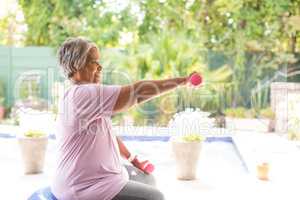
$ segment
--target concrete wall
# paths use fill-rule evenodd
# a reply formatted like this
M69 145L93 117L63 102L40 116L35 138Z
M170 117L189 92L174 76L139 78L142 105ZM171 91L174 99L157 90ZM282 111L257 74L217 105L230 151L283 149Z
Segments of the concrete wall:
M287 133L295 118L299 118L300 120L300 110L298 110L300 107L300 83L275 82L271 84L271 106L276 116L276 124L275 131L278 132L283 133Z

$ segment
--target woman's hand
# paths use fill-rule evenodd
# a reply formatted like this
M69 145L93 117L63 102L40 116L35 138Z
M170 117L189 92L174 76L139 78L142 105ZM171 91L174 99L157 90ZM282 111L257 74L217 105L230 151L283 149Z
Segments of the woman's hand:
M153 172L154 170L154 165L149 162L148 160L142 161L140 161L137 157L136 155L132 161L131 160L132 165L144 172L145 174L149 174Z

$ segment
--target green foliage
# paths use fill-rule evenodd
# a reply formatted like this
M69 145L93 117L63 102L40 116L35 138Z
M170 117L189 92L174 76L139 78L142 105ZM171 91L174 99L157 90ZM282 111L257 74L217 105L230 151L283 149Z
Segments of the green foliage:
M190 91L191 90L186 91L186 88L177 90L177 105L174 105L181 110L188 106L193 106L208 110L214 107L219 107L220 102L218 94L222 88L220 88L218 84L222 84L230 80L232 72L226 65L215 70L210 70L207 66L203 64L204 57L201 46L196 44L196 41L188 37L184 37L184 33L175 33L168 31L164 31L161 35L152 36L147 37L149 42L135 44L134 47L129 48L126 55L117 60L120 64L124 70L132 69L130 72L134 78L134 80L139 79L147 79L152 78L156 79L168 76L185 76L194 71L199 71L203 76L205 80L205 85L198 90Z
M233 77L231 87L227 96L231 96L231 107L242 106L250 107L251 103L251 97L252 89L258 87L256 80L260 80L270 78L272 74L272 69L274 71L286 66L282 66L278 63L274 63L277 59L271 56L275 52L279 57L283 50L287 51L288 41L290 37L289 31L281 31L287 26L283 19L286 13L293 14L297 13L291 10L298 10L291 6L292 1L287 1L283 0L277 1L270 0L258 1L233 1L217 0L204 3L203 2L199 12L204 12L203 20L200 21L207 46L214 50L222 51L232 60L229 64L233 72ZM281 53L277 53L277 49L281 49ZM265 100L260 102L264 105ZM298 6L299 13L299 3L297 0Z
M155 0L142 1L132 0L122 8L116 3L102 1L84 0L44 0L40 1L34 0L21 0L19 2L24 12L27 25L28 25L27 44L36 45L57 45L67 37L71 36L84 35L88 37L103 47L118 46L118 39L121 31L128 31L137 32L139 39L143 41L150 35L159 35L165 31L161 29L170 30L173 32L182 31L189 37L196 38L199 44L204 44L206 48L224 51L224 50L235 51L237 46L243 47L247 42L257 41L262 49L266 50L275 49L279 47L284 47L291 32L285 20L290 16L299 14L299 0L274 0L253 1L245 0L241 1L231 0L224 0L206 1L196 0L193 2L177 0L173 0L162 3ZM241 43L240 38L241 32L245 42ZM285 41L279 44L278 41Z
M98 44L101 49L103 63L105 70L104 83L111 83L126 84L134 81L144 79L155 79L174 76L182 76L196 70L203 74L206 83L199 90L187 91L178 88L175 95L169 98L170 104L163 103L163 107L176 111L182 110L186 107L199 107L205 110L213 110L231 108L238 108L234 115L245 117L238 107L254 108L250 115L258 115L260 110L269 106L269 96L270 92L268 80L272 79L277 70L286 71L299 59L294 54L300 49L299 40L300 32L297 28L297 16L300 16L300 0L197 0L193 1L171 0L165 1L149 0L145 1L133 0L123 6L118 5L115 1L71 0L20 0L19 3L23 10L28 28L26 35L26 45L47 45L58 47L67 37L76 36L85 36ZM147 103L139 110L154 109L156 114L146 115L151 120L157 120L165 124L171 113L166 113L159 102L155 100ZM217 59L214 53L220 54L224 61L217 67L210 67L209 59ZM135 109L133 113L135 120L141 120L145 114ZM130 34L130 38L126 43L121 39L125 36ZM120 78L118 71L127 75Z
M153 125L156 123L158 123L159 122L155 120L156 116L159 115L158 104L154 101L150 101L148 102L143 104L130 110L130 112L129 112L133 118L134 122L134 125L141 126L149 125Z
M51 39L49 29L49 27L51 24L54 8L54 4L49 0L20 0L19 3L21 6L25 17L25 21L28 27L28 31L26 34L26 44L33 45L47 45L51 44Z
M263 118L273 119L275 118L275 114L271 108L269 107L262 109L259 111L259 116Z
M300 141L300 133L298 132L293 131L289 131L287 137L288 135L288 139L294 141Z
M270 91L269 87L263 88L260 83L259 81L256 88L258 89L252 90L251 100L252 108L257 112L259 112L259 110L267 106L268 106L269 101Z
M188 142L201 142L205 140L205 137L202 136L198 134L188 134L190 135L186 135L181 138L183 141Z
M237 108L229 108L225 110L225 114L227 117L238 118L252 118L256 117L256 115L255 111L251 109L247 109L243 107L239 107Z
M128 9L124 9L121 13L116 13L110 12L108 8L109 4L101 1L85 0L77 1L79 0L44 0L40 1L34 0L21 0L19 2L23 10L28 27L28 31L26 37L26 44L31 45L48 45L58 47L67 37L81 36L85 36L94 41L99 45L109 47L118 45L117 44L119 36L119 31L125 27L127 28L134 25L137 21L133 21Z
M1 32L0 37L0 45L8 45L12 42L8 41L10 40L9 33L10 35L9 31L9 27L10 21L13 17L10 15L7 16L0 19L0 28Z
M21 45L24 41L24 29L24 21L18 17L17 17L19 13L18 12L8 11L7 15L0 17L0 32L1 30L0 39L0 45L8 45L6 46Z
M34 130L31 130L27 131L24 135L26 136L24 137L36 138L45 137L46 134L43 132Z

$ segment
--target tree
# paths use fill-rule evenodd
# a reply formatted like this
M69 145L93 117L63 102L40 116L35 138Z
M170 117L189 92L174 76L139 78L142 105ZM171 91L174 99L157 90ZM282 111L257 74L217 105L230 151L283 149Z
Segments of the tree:
M99 45L104 46L116 46L119 38L119 31L136 23L131 20L131 16L127 9L122 10L120 13L109 12L106 4L101 1L87 0L67 0L69 1L61 0L19 0L23 10L29 30L26 35L26 45L48 45L57 47L60 44L68 37L84 35L94 41Z
M50 45L56 47L64 41L67 37L83 35L96 42L100 47L122 49L118 53L114 52L110 57L120 61L118 67L126 66L126 70L136 79L147 77L158 77L166 76L171 73L185 74L196 66L198 70L210 71L207 58L216 53L222 55L226 60L227 67L231 69L232 76L226 87L230 94L221 95L229 97L232 106L251 106L250 98L252 89L260 85L262 81L268 78L277 70L296 69L294 65L297 60L296 55L299 51L299 31L297 27L300 7L300 0L189 0L185 1L179 0L149 0L145 1L135 0L127 1L122 6L111 4L107 1L85 0L20 0L29 30L26 36L28 45ZM121 38L129 34L132 38L129 42L123 43ZM196 59L204 68L192 64ZM114 1L118 3L126 1ZM122 64L121 60L126 60Z
M43 45L47 45L51 44L51 40L49 32L49 27L51 23L52 18L54 9L54 4L49 0L20 0L19 3L21 6L25 17L25 21L28 27L28 31L26 34L26 39L25 44L28 45L36 45L38 46Z
M23 35L22 30L20 30L20 28L24 28L24 23L23 25L22 19L18 19L17 16L18 13L14 12L9 12L8 14L0 19L0 32L1 30L0 39L0 45L14 46L19 45L22 43L24 38L22 37Z

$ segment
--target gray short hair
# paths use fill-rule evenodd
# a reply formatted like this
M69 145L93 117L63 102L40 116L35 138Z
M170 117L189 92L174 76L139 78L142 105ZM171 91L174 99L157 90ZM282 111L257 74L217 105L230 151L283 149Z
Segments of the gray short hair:
M90 49L95 48L97 48L95 44L88 40L83 38L77 37L79 38L70 38L65 41L60 47L58 51L58 55L59 63L62 68L64 73L67 77L67 78L71 78L74 74L76 72L81 69L85 67Z

